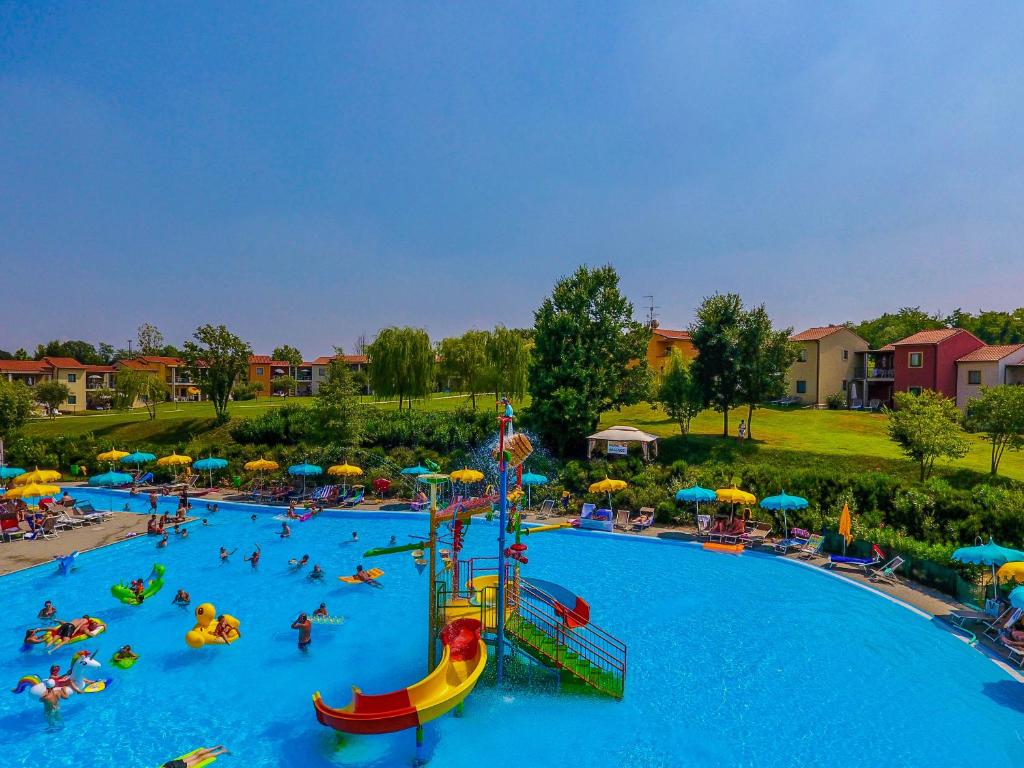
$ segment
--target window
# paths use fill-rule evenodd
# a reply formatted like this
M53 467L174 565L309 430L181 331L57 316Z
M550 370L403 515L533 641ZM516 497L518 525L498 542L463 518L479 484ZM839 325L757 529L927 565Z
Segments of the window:
M76 395L70 394L72 395L68 395L67 399L67 403L70 405L75 405L77 400Z
M923 352L910 352L908 356L908 364L910 368L921 368L923 365Z
M848 381L846 380L842 380L842 390L844 393L847 392L848 388Z
M968 384L973 385L981 385L981 370L968 370Z
M797 357L798 362L807 362L807 353L806 348L801 348L798 353L798 359Z
M805 394L807 390L806 384L806 380L796 380L796 390L797 394Z
M907 388L909 393L916 396L920 396L922 392L922 388L917 386Z
M263 376L264 374L264 368L262 367L257 367L256 370L256 375L259 376Z
M70 383L75 383L76 381L76 374L74 373L71 373L67 374L67 382Z
M849 359L849 350L845 349L843 351L843 360L845 361Z
M319 367L321 368L318 368L318 376L320 377L324 377L325 375L325 370L323 367Z

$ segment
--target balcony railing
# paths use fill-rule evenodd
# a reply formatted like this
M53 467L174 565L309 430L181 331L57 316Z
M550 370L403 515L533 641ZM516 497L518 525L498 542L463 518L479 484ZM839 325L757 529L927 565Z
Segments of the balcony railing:
M895 373L894 369L874 366L870 366L865 369L864 367L858 367L855 369L854 378L858 379L883 380L891 380L895 378Z

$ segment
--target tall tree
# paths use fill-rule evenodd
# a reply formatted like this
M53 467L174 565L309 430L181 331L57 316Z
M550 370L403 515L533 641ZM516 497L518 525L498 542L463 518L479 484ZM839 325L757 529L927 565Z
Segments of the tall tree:
M33 389L33 394L36 401L47 407L47 412L50 418L55 418L58 407L67 400L70 395L70 390L67 385L62 382L54 380L40 382Z
M970 401L967 416L967 426L974 431L985 433L985 438L990 444L990 472L993 476L998 473L999 465L1006 450L1017 451L1024 447L1024 387L1013 385L1000 385L995 387L983 387L979 397Z
M139 354L146 356L157 356L162 354L164 350L164 337L160 331L156 326L149 323L143 323L137 330L137 338L139 350Z
M471 395L472 408L476 410L476 395L487 387L489 371L487 353L487 345L491 336L487 331L471 330L458 337L447 338L441 341L439 349L442 372L455 382L460 391Z
M681 433L684 437L689 434L691 421L700 413L704 406L702 394L696 383L690 374L689 366L678 350L673 349L667 364L658 383L655 400L662 406L669 418L678 424Z
M866 320L851 326L852 330L867 341L872 349L878 349L885 345L901 339L923 330L930 330L946 327L945 320L936 314L930 314L917 307L904 307L894 314L886 313L877 318Z
M620 293L618 273L610 266L592 268L582 265L572 276L561 279L535 313L534 347L529 367L530 416L540 434L562 454L569 446L581 449L585 436L595 429L603 411L639 402L649 398L650 376L645 359L651 329L633 319L633 305Z
M703 396L705 404L723 413L723 436L729 437L729 410L741 403L743 389L742 354L740 342L740 331L744 314L742 301L738 294L718 294L705 298L696 313L696 320L691 329L691 340L698 353L689 370Z
M743 401L748 405L747 426L747 437L752 438L752 412L766 401L783 396L786 391L786 373L797 357L797 351L789 341L793 328L775 330L763 304L741 314L737 338L740 364L740 383Z
M115 376L114 401L114 406L120 410L129 410L138 402L142 402L150 419L156 419L159 406L170 399L170 392L167 384L156 375L151 372L121 368Z
M103 365L105 361L93 345L88 342L80 340L74 340L64 341L55 340L37 346L35 358L40 359L44 357L69 357L87 365Z
M496 400L503 394L515 399L520 399L525 396L528 386L528 378L532 341L532 333L528 336L517 330L498 325L489 335L485 349L489 371L488 375Z
M328 367L326 379L321 383L313 402L312 413L313 438L322 444L332 443L345 447L354 447L359 444L362 432L362 420L363 412L359 403L357 388L349 367L342 361L333 361Z
M186 341L182 353L189 374L193 382L197 382L200 389L214 404L217 421L223 423L229 419L228 408L231 392L236 382L244 379L248 369L248 359L252 352L251 346L222 325L216 326L206 324L198 328L193 334L195 341Z
M12 437L24 424L32 414L34 402L33 393L26 385L19 381L8 381L0 376L0 464L5 459L4 442Z
M275 361L283 361L287 362L294 367L299 367L302 363L302 354L297 348L286 344L275 348L272 353L272 356Z
M435 351L425 330L408 327L389 327L380 331L374 341L367 348L369 375L372 388L378 397L399 397L399 410L407 398L411 410L413 397L424 397L429 394L434 379Z
M888 428L890 439L897 443L906 456L919 464L921 481L925 480L932 471L936 458L960 459L969 452L969 445L960 426L960 413L953 401L929 389L917 396L908 392L897 392L894 396L895 410L888 412L889 419Z

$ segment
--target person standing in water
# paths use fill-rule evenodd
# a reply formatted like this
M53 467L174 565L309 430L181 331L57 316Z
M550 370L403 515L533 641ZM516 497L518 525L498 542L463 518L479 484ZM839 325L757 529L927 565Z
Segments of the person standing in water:
M296 620L291 626L292 629L298 630L298 648L303 651L307 650L311 640L311 628L312 624L306 613L301 613Z
M260 545L256 544L255 549L251 556L244 558L244 561L251 562L252 568L256 568L260 559L261 551Z

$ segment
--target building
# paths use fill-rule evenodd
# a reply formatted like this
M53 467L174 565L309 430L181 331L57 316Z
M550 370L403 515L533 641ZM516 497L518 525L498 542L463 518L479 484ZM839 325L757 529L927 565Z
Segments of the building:
M956 360L957 375L956 386L957 405L965 414L970 400L978 396L982 387L992 387L1004 384L1024 384L1024 343L1013 345L983 345Z
M114 365L115 369L127 368L133 370L149 373L157 377L167 385L169 398L175 402L197 401L207 399L202 393L196 382L192 379L183 360L175 357L159 356L139 356L134 358L115 361Z
M949 398L957 399L957 360L984 346L983 342L966 330L946 328L922 331L893 343L894 377L893 392L908 392L919 394L926 389L936 391Z
M368 361L367 355L334 355L318 357L310 363L310 385L312 394L316 394L321 383L326 380L329 366L332 362L340 360L346 364L352 373L356 373L366 369Z
M840 393L850 402L859 356L868 349L868 343L846 326L838 325L829 326L809 328L790 337L790 341L798 348L798 358L790 367L787 378L788 396L795 401L812 406L824 406L829 395Z
M256 383L260 385L260 395L269 397L272 393L271 381L275 378L286 376L296 377L293 372L293 367L289 361L273 360L269 355L250 355L248 366L248 379L250 383Z
M287 361L276 361L267 355L252 355L249 359L249 381L261 384L260 395L269 397L272 393L271 380L281 376L289 376L296 381L295 395L308 396L317 394L321 382L326 381L329 365L336 360L343 360L353 373L366 369L367 359L366 355L343 355L321 356L312 361L303 361L300 365L296 366Z
M651 371L659 376L663 373L673 350L678 351L684 360L689 361L693 360L697 354L688 331L666 329L658 327L653 327L646 355L648 366Z
M857 364L854 376L854 384L851 388L850 397L850 407L860 407L877 410L884 406L892 408L895 377L895 347L890 344L875 350L865 350L857 353Z
M85 378L86 408L92 410L109 408L111 404L109 393L115 389L117 368L112 365L86 365L85 370Z
M0 360L0 375L10 381L20 381L30 387L43 382L58 381L68 386L69 394L66 401L57 407L62 412L75 412L85 410L87 406L86 387L86 366L71 358L53 357L46 357L38 361L10 360Z

